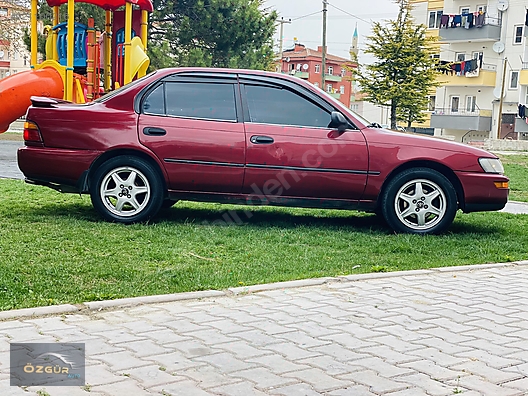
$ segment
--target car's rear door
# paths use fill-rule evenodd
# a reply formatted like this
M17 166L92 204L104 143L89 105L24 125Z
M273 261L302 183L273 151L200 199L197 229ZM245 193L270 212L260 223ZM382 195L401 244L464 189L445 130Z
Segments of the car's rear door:
M241 117L239 93L235 74L215 73L186 73L169 76L151 87L143 96L140 106L141 112L138 123L138 132L140 141L157 155L165 166L169 179L169 189L179 191L237 193L241 191L244 176L245 146L244 128Z
M264 79L251 76L240 76L241 89L244 106L245 128L247 145L246 162L246 173L243 192L248 194L272 197L326 198L359 200L365 188L368 170L368 152L363 134L358 130L349 130L343 133L328 127L331 119L332 106L305 88L293 83L273 78Z

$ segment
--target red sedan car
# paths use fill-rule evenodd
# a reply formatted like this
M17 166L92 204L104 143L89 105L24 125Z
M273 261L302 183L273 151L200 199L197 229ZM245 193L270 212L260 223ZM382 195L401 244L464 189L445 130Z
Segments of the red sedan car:
M24 134L25 146L18 151L18 163L28 182L48 186L63 192L89 193L94 207L106 220L124 223L142 222L157 214L160 208L180 200L361 210L380 213L395 231L423 234L443 232L450 226L458 209L466 212L499 210L506 205L509 189L500 160L491 153L461 144L427 137L388 131L368 122L314 86L294 77L267 72L243 70L186 68L159 70L89 104L80 105L48 98L34 97L28 112Z

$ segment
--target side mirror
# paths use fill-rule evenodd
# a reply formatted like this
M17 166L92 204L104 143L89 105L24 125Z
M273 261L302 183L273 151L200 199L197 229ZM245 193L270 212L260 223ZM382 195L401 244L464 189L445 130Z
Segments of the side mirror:
M344 132L349 126L349 124L345 117L340 112L334 111L331 114L331 121L330 126L331 128L335 128L340 132Z

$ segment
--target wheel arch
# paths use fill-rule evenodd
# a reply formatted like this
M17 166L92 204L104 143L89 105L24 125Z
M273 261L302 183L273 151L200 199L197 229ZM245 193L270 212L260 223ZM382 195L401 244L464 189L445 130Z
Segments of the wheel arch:
M138 157L150 163L157 171L162 181L165 194L167 196L167 182L165 173L157 160L147 153L135 149L125 148L120 148L105 152L96 159L91 165L85 177L83 188L83 192L89 191L93 175L102 164L111 159L117 157L126 155Z
M393 178L400 173L408 169L421 167L436 170L447 178L453 186L457 195L458 207L463 210L465 201L464 197L464 193L461 182L453 171L448 167L440 163L434 161L420 160L413 161L410 161L403 164L392 170L385 180L379 193L379 197L382 197L385 190ZM377 203L377 207L379 208L382 200L378 197Z

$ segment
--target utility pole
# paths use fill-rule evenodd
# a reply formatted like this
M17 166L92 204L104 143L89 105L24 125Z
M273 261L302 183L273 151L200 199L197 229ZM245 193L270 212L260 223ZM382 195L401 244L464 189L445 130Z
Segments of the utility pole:
M323 21L322 44L322 70L321 85L321 89L326 91L325 86L325 79L326 59L326 34L327 26L326 28L327 12L327 4L328 4L327 0L322 0L323 4Z
M497 139L500 139L502 123L502 114L503 102L504 90L506 75L507 58L505 56L504 61L501 88L499 105L498 124L497 135Z
M283 27L285 23L290 24L291 24L291 19L285 20L282 16L281 19L276 22L279 23L280 23L280 39L279 48L280 64L280 70L282 73L282 69L283 49Z

